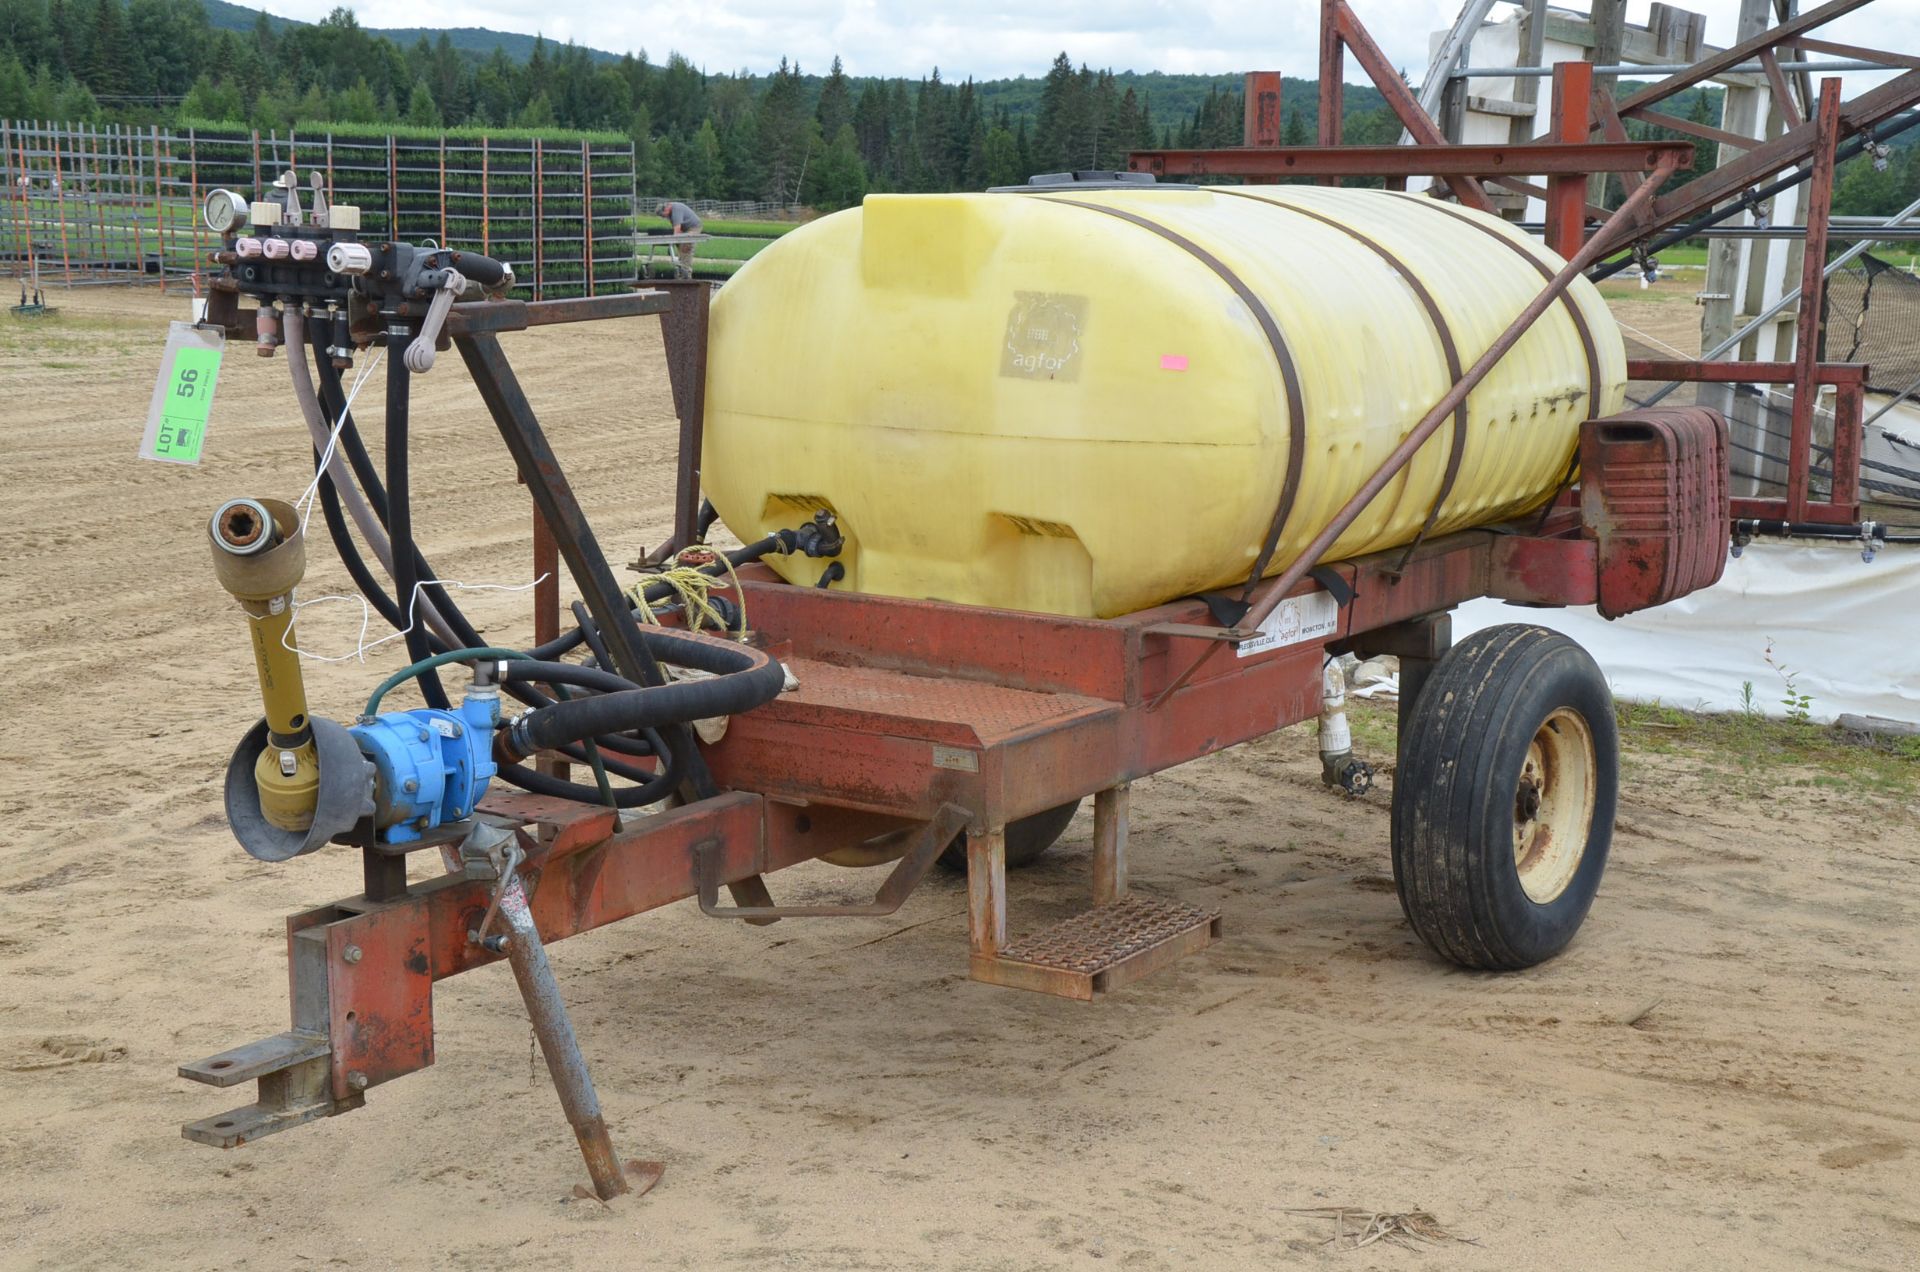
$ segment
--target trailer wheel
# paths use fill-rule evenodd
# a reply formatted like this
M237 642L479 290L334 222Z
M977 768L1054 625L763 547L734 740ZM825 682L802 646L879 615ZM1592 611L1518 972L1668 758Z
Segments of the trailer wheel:
M1009 869L1024 867L1036 861L1066 830L1082 801L1074 800L1062 805L1009 823L1006 828L1005 862ZM967 864L966 837L963 833L945 850L938 860L943 867L953 871L965 871Z
M1437 954L1466 968L1512 971L1533 966L1557 954L1572 940L1590 908L1606 864L1616 806L1618 778L1617 732L1611 693L1596 663L1578 643L1543 628L1511 623L1475 633L1440 659L1409 716L1391 804L1393 868L1402 908L1412 927Z

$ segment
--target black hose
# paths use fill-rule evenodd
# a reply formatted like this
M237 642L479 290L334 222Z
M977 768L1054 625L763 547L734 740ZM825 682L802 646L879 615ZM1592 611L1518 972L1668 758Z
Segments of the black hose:
M386 407L386 458L389 523L396 602L405 621L404 639L411 661L423 661L431 656L426 627L419 614L422 599L417 595L419 576L412 533L408 465L408 411L411 373L400 353L404 332L388 331L388 363ZM449 710L450 703L436 670L428 669L415 678L428 707Z
M605 804L598 788L556 778L520 764L508 763L497 766L497 774L507 781L533 793L591 804ZM658 801L670 793L680 780L678 765L669 765L665 771L640 786L613 788L614 805L622 809L642 807Z
M647 628L640 632L648 651L662 662L708 672L712 679L681 681L566 701L530 712L510 728L508 748L522 757L591 737L649 728L684 725L699 719L738 714L768 703L781 692L786 675L781 665L764 653L742 645L694 637L665 629ZM555 673L526 663L508 664L505 677L540 680Z
M388 624L397 630L404 624L399 609L371 571L349 535L337 489L330 474L321 467L321 452L316 448L314 455L322 513L330 538L343 565L363 596Z
M1734 533L1825 539L1839 541L1864 541L1863 525L1794 522L1781 519L1759 518L1743 518L1733 521ZM1920 528L1887 526L1877 522L1872 538L1880 543L1895 544L1920 543Z
M628 763L610 758L603 753L600 762L607 773L635 782L644 783L654 780L658 775L654 769L644 769ZM559 753L579 763L590 764L591 760L587 753L584 745L570 745L558 749ZM605 797L600 795L597 787L591 787L593 794L586 797L589 802L606 803Z
M570 608L577 622L576 634L587 643L600 669L612 667L611 658L597 627L583 602L574 601ZM667 748L663 738L653 729L642 730L645 750L634 753L661 755L666 753ZM605 735L597 740L602 746L625 752L631 744L618 735ZM623 681L622 688L638 688L631 683Z
M544 644L532 647L525 651L535 660L550 661L582 644L583 634L577 627Z
M347 409L339 372L324 353L322 340L309 340L316 360L322 405L332 420L340 422L340 445L376 519L391 532L391 512L388 496L351 413ZM480 647L489 644L451 599L415 542L412 551L414 569L422 591L453 630L454 636L468 647Z
M597 625L592 622L591 615L583 601L574 601L569 608L576 620L576 629L588 647L597 665L602 668L612 668L612 660Z
M566 684L590 690L598 694L617 693L638 690L640 686L615 673L600 668L571 663L517 660L507 664L508 680Z

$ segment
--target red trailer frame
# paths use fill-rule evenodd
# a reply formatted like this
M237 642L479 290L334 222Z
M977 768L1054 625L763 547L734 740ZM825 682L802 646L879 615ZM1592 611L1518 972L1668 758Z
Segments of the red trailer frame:
M363 846L364 892L288 918L290 1029L180 1068L181 1076L220 1087L257 1082L254 1103L183 1127L187 1138L226 1147L361 1106L366 1090L434 1063L433 983L505 957L512 965L600 1196L628 1190L545 958L543 944L692 896L708 915L759 923L806 916L887 914L898 907L941 852L964 833L969 884L969 970L974 979L1087 1000L1217 938L1218 913L1128 895L1129 782L1318 715L1326 656L1344 650L1402 658L1402 722L1450 644L1449 609L1482 595L1538 606L1656 604L1709 582L1728 531L1723 448L1718 476L1698 462L1649 504L1648 461L1627 456L1618 493L1594 480L1521 523L1457 533L1354 560L1322 561L1326 549L1458 409L1481 378L1587 267L1645 227L1659 184L1692 156L1688 144L1587 144L1570 110L1554 143L1526 149L1425 146L1381 154L1267 150L1207 156L1136 156L1135 165L1171 174L1242 163L1251 171L1441 173L1466 203L1482 201L1474 175L1551 173L1550 221L1569 262L1406 437L1295 562L1244 593L1245 615L1225 627L1201 601L1185 600L1113 620L1080 619L796 588L753 566L737 582L760 645L795 671L799 689L731 721L681 806L648 816L515 793L488 798L464 856L444 840L445 876L410 885L403 857ZM659 562L698 540L708 288L681 284L624 296L455 306L446 324L536 502L535 575L568 566L604 630L621 594L499 344L498 334L549 323L660 313L681 430L673 534L649 559ZM1091 795L1095 798L1091 911L1047 932L1010 937L1006 872L1009 827ZM815 858L846 864L896 863L871 902L806 907L775 905L764 877ZM1835 457L1857 454L1860 368L1818 365L1809 351L1789 367L1739 366L1737 376L1836 384L1843 423ZM1799 517L1842 521L1857 514L1857 489L1837 475L1828 505L1805 497L1807 427L1795 412ZM1631 196L1589 232L1584 178L1598 169L1645 172ZM1370 48L1342 0L1327 0L1330 50ZM1830 91L1807 130L1819 133L1829 178L1840 103ZM1645 364L1635 373L1704 380L1737 374L1704 364ZM536 640L557 631L557 583L536 591ZM1676 426L1627 420L1626 450ZM1323 129L1339 117L1337 73L1322 106ZM1571 104L1583 77L1563 68L1555 89ZM1581 445L1603 445L1609 421L1591 421ZM1324 622L1289 623L1309 606Z

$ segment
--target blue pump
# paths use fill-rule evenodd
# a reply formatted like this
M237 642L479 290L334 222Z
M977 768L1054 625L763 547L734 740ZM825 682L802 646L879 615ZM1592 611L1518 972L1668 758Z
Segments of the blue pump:
M495 684L470 687L457 711L426 708L386 713L352 726L349 732L374 769L374 825L378 841L387 845L417 841L429 830L470 817L497 770L492 758L493 734L500 721L500 690Z

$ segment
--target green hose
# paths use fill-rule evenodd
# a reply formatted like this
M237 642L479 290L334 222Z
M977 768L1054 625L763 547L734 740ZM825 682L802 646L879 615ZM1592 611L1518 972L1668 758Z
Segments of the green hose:
M387 693L409 680L425 672L449 663L487 660L534 661L527 653L498 647L475 647L444 652L416 662L390 676L378 685L369 698L362 715L370 719L376 715L380 703ZM588 737L583 743L600 794L610 808L618 806L598 748L592 739ZM556 683L551 686L560 700L571 698L566 685Z

